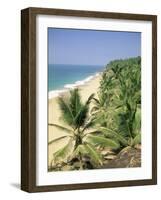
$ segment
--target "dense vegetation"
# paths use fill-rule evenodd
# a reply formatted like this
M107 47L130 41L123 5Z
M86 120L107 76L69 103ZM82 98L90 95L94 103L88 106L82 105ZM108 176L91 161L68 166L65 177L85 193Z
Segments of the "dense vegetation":
M123 149L128 146L135 148L137 144L141 144L141 57L122 60L116 60L109 63L105 69L101 76L100 87L97 95L92 94L85 103L81 103L81 98L78 89L70 91L70 95L66 97L60 97L58 100L59 105L62 112L62 118L67 125L66 127L56 124L49 124L67 132L67 135L56 139L50 142L49 145L64 138L68 138L68 143L63 148L58 150L53 156L53 160L49 169L50 170L67 170L100 168L106 162L106 158L110 155L117 154Z

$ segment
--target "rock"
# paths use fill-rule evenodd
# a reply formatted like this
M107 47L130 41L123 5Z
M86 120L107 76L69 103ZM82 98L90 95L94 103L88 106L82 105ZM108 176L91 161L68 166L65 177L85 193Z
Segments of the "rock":
M104 150L100 152L102 153L101 154L104 156L105 156L109 153L108 152Z
M112 160L116 158L118 156L114 155L110 155L103 157L108 160Z
M61 170L62 171L68 171L72 170L72 166L68 165L66 165L62 167Z
M108 168L122 168L137 167L141 167L141 149L129 147L124 148L121 152L118 153L118 154L115 158L107 163L108 164L103 165L103 167L101 167L105 169Z
M141 149L141 145L140 144L136 144L135 147L137 149Z
M112 150L108 149L105 149L100 152L103 156L110 155L114 155L115 154Z
M85 162L90 162L90 157L88 156L83 156L82 161Z

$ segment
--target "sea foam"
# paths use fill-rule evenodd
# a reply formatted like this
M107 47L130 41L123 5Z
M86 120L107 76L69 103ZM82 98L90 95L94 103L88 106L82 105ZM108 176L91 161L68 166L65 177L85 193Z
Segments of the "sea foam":
M64 85L64 89L57 90L53 90L49 92L49 99L60 96L62 94L66 92L70 89L72 89L76 88L80 86L82 86L86 84L96 77L99 76L100 73L96 73L95 75L91 76L88 77L83 80L79 81L76 81L76 82L72 84L68 84Z

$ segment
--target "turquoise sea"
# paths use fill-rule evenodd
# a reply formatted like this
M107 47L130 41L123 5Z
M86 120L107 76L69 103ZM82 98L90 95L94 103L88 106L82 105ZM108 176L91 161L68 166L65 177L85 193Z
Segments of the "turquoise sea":
M72 65L66 64L49 64L48 67L48 90L49 92L60 91L66 89L72 88L77 85L82 85L84 84L95 76L99 73L103 71L104 67L105 66L97 65L76 65L70 64Z

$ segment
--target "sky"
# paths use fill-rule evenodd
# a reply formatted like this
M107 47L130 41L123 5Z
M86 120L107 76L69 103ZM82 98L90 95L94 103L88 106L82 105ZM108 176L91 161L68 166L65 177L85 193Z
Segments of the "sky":
M125 32L109 31L87 30L72 29L54 28L48 28L48 64L66 64L89 65L106 65L109 61L117 59L122 59L132 57L141 56L141 33L133 32Z

